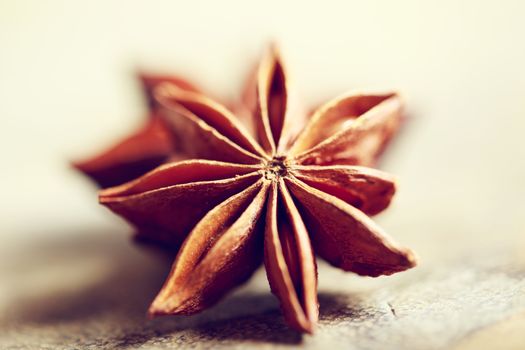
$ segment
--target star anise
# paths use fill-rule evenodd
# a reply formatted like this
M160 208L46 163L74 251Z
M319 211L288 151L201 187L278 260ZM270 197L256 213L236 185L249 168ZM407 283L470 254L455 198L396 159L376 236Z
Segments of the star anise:
M365 276L389 275L415 266L414 254L392 241L368 216L379 213L388 206L395 191L395 180L386 173L363 166L373 162L399 124L402 104L395 93L380 94L350 93L330 101L316 110L306 123L295 103L283 63L276 49L272 48L263 59L258 69L253 94L256 137L252 136L228 109L199 93L182 89L174 84L159 84L154 93L162 113L180 148L193 159L165 164L129 183L101 191L99 201L163 244L177 245L183 242L168 278L149 310L151 315L194 314L217 302L227 292L247 280L263 261L272 291L280 301L288 325L302 332L313 332L318 318L316 254L334 266Z
M198 91L193 85L180 78L173 76L150 75L144 74L139 76L145 95L148 108L147 121L140 129L100 154L85 160L72 163L75 167L91 178L102 188L118 185L136 178L155 168L170 159L181 156L174 151L172 136L163 120L158 114L158 107L152 95L154 87L161 83L168 82L188 91Z

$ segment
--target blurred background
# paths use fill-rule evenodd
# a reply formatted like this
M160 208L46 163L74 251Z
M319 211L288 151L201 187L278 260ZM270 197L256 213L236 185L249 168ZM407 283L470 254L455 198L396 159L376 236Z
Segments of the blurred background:
M246 75L270 40L280 44L296 87L307 106L314 106L349 89L397 89L406 99L407 124L388 152L380 167L399 176L399 191L391 208L376 219L397 240L419 252L421 267L400 277L369 281L321 266L319 291L335 289L334 282L344 280L344 290L356 293L363 288L372 296L384 285L416 298L406 297L406 327L430 319L433 325L419 329L421 337L405 343L398 327L389 328L375 344L413 344L413 348L447 348L472 332L525 312L523 279L525 267L522 251L525 247L525 40L524 3L520 1L276 1L253 2L241 1L0 1L0 156L1 161L0 266L0 325L6 331L0 340L4 347L24 344L30 348L44 338L48 343L67 348L67 343L101 345L105 326L118 328L122 347L128 346L129 333L145 336L144 344L154 343L158 331L165 337L211 326L217 334L203 333L198 342L219 342L217 335L229 332L221 326L230 305L186 321L158 321L145 330L141 319L149 298L155 294L169 265L129 242L130 227L97 203L95 185L71 168L68 162L97 153L137 128L144 121L145 105L135 73L139 70L182 75L219 99L229 101L237 98ZM334 311L333 321L325 314L325 329L305 346L334 341L327 324L346 325L344 334L358 346L363 339L353 331L355 317L343 317ZM275 302L246 298L242 315L278 312ZM246 289L268 294L263 272ZM423 303L441 299L437 290L457 292L444 298L449 302L425 308ZM438 276L419 289L402 289L420 282L423 276ZM137 294L127 295L138 285L146 285L151 277L155 282ZM409 307L419 301L423 308L416 318ZM259 316L259 322L273 324L272 316ZM119 328L115 322L124 318L134 321ZM256 339L251 342L269 344L280 339ZM346 309L359 298L333 309ZM241 344L245 339L231 338L231 344ZM477 266L495 260L489 268ZM352 305L355 314L363 304ZM473 285L482 285L481 290L471 290ZM464 276L449 282L450 276Z

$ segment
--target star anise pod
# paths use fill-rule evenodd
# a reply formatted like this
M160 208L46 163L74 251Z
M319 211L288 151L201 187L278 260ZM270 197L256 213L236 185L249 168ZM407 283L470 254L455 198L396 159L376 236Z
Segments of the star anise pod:
M181 149L193 159L166 164L129 183L101 191L99 201L162 243L177 245L183 242L168 278L149 310L151 315L194 314L217 302L227 292L247 280L263 261L272 291L280 301L288 325L302 332L313 332L318 318L316 254L334 266L365 276L389 275L415 266L414 254L392 241L368 216L379 213L388 206L395 191L395 180L386 173L363 166L371 164L399 124L402 104L397 94L347 94L330 101L316 110L306 123L295 104L283 63L276 49L272 48L263 59L258 69L254 91L256 137L252 136L228 109L199 93L182 89L172 84L162 84L155 89L155 96L163 114Z
M118 185L136 178L153 169L168 160L179 156L175 151L171 134L162 118L158 114L158 107L152 95L154 89L158 84L168 82L188 91L198 91L193 85L180 78L173 76L167 76L143 74L139 76L145 95L148 108L147 121L141 128L100 154L85 160L72 163L76 168L91 178L102 188Z

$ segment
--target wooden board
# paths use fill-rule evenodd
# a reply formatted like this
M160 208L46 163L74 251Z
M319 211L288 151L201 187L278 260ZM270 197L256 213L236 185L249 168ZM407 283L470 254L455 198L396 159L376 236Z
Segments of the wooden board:
M334 269L322 263L320 267L320 324L315 336L302 336L288 329L283 321L276 301L267 288L264 271L260 270L252 281L212 309L192 317L169 317L147 322L144 314L148 304L160 286L171 260L148 248L133 246L124 233L107 232L115 229L95 228L84 232L70 229L71 238L29 243L23 250L15 249L2 255L0 272L9 283L2 285L0 324L0 348L41 349L101 348L105 349L166 348L183 345L198 349L212 348L264 348L270 346L284 347L367 349L463 349L500 347L503 343L509 348L523 348L525 339L522 329L525 313L525 267L508 255L494 255L489 259L449 260L440 266L425 265L405 274L379 279L360 278Z

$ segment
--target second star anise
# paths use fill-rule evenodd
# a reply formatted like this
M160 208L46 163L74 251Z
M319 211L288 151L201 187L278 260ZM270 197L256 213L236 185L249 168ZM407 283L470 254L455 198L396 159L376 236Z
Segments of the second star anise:
M330 101L315 111L306 123L295 103L284 66L276 49L272 48L263 59L257 72L253 95L255 136L251 134L228 109L199 93L182 89L172 84L161 84L154 93L162 114L180 149L193 159L165 164L130 183L100 191L100 201L161 244L177 246L182 244L167 281L150 307L150 315L193 314L215 303L226 293L247 280L263 261L271 288L279 300L287 323L301 332L313 332L318 319L316 255L344 270L367 276L388 275L413 267L416 262L411 252L392 241L368 216L379 213L388 206L395 191L395 183L390 175L368 167L375 159L399 124L402 106L397 94L347 94Z

